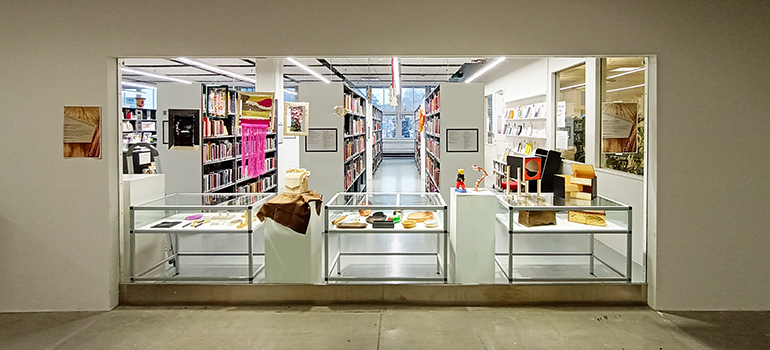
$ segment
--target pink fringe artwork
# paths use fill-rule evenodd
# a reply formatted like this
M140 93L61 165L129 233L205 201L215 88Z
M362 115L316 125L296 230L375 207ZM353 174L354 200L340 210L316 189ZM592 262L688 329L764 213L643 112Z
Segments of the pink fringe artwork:
M266 138L267 130L270 125L270 120L266 119L246 119L241 119L242 135L241 151L243 162L242 172L245 177L255 178L263 174L267 171L265 164L265 160Z

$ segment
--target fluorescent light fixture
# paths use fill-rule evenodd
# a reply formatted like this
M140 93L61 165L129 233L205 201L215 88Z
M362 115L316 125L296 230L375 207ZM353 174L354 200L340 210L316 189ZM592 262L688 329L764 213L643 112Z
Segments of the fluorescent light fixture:
M392 64L393 72L393 80L394 90L396 95L400 95L401 94L400 83L400 66L399 62L398 57L393 57L391 64Z
M136 91L122 90L121 92L125 94L133 94L138 96L140 95L144 95L146 94L140 91Z
M612 72L624 72L633 70L637 70L643 67L620 67L609 71Z
M636 88L640 87L644 87L646 85L644 84L639 84L641 85L637 85L621 88L608 90L605 92L612 92L624 90Z
M283 92L286 93L293 95L297 95L297 92L286 89L283 89Z
M230 77L239 80L251 83L256 85L256 80L245 76L241 75L207 64L191 59L184 57L176 57L177 60L187 64L195 66L199 68Z
M500 57L493 61L492 63L488 64L479 70L466 80L465 79L465 83L469 83L476 79L480 76L493 68L497 65L501 63L505 60L505 57Z
M606 79L610 79L615 78L626 75L641 71L645 70L645 68L635 68L637 69L630 70L626 72L619 74L607 77Z
M324 82L328 84L331 82L328 79L324 77L320 74L312 70L308 67L300 63L294 59L290 57L286 58L295 65L299 67L313 75Z
M156 89L157 87L150 85L141 83L133 82L121 81L121 84L127 86L140 88L149 89Z
M566 87L560 88L560 91L569 89L581 87L586 85L586 83L580 83L582 84L578 84Z
M121 68L121 71L129 73L141 75L155 78L165 80L188 84L192 84L192 82L186 80L170 77L163 75L157 74L129 68Z

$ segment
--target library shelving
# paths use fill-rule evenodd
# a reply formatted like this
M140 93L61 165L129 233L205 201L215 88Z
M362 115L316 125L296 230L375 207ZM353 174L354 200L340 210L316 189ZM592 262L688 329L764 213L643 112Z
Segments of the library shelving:
M124 149L135 143L148 143L153 145L157 145L157 125L156 110L150 109L135 108L123 107L122 112L121 126L123 147Z
M277 192L277 142L275 130L275 115L266 137L265 157L266 173L256 177L244 177L242 171L241 132L238 117L241 111L239 92L226 86L204 86L203 90L201 128L202 140L201 144L202 164L202 191L206 193L252 193Z
M538 103L520 104L512 108L506 109L503 116L504 124L502 127L501 133L506 136L506 151L520 154L533 155L536 148L546 148L548 139L547 136L547 125L546 106L545 102L536 102Z
M458 169L464 169L466 176L466 184L472 188L475 181L480 175L470 170L473 164L484 166L484 153L482 136L484 130L483 105L483 85L479 84L451 83L439 84L439 85L427 95L423 103L425 117L425 121L421 143L415 145L416 151L420 151L425 154L417 159L424 164L425 174L425 184L424 188L426 192L440 192L445 201L449 201L449 194L455 185L455 176ZM454 131L460 131L466 133L476 131L476 144L467 149L447 151L447 143L457 141L447 139L447 129Z
M345 178L344 183L345 191L350 192L364 192L366 187L366 176L364 176L366 169L366 99L353 90L344 85L344 98L345 108L350 111L344 117L344 130L343 134L344 142L344 151L343 153Z
M382 124L383 112L378 108L373 106L372 111L372 174L376 171L381 163L383 158L383 135Z
M421 168L423 162L422 160L423 136L424 130L420 133L420 113L422 110L422 106L416 110L413 119L415 122L414 130L419 131L415 133L415 144L414 149L415 153L414 158L418 173L420 173L422 179Z

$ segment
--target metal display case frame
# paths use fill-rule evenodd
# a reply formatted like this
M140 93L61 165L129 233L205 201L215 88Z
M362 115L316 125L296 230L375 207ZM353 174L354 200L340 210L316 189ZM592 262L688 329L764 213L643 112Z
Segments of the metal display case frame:
M495 252L495 262L509 282L631 282L633 262L632 257L632 221L633 215L631 206L600 196L590 201L573 201L561 199L550 193L546 193L539 199L533 194L522 195L522 201L515 200L516 195L512 195L510 202L504 194L498 195L499 204L496 216L497 223L503 226L508 233L507 252ZM584 256L589 258L589 274L594 277L584 278L576 277L572 278L543 278L539 277L525 278L514 278L515 256L546 257L574 257ZM537 234L580 235L588 235L590 240L588 251L534 251L518 252L514 250L514 239L516 235L539 235ZM625 235L626 243L625 270L614 267L603 258L596 255L596 235L620 234ZM555 211L562 214L556 217L557 225L527 227L518 223L518 212L525 211ZM608 213L607 225L603 227L569 222L565 216L568 211L604 211ZM618 277L596 277L595 261L604 266ZM610 220L609 212L626 212L626 215L618 214L612 215L614 219L627 216L625 224L616 220ZM500 256L508 258L504 265L500 261Z
M254 216L264 203L273 197L275 193L219 193L215 194L205 193L176 193L141 204L130 207L129 260L129 274L131 282L148 281L251 281L263 270L265 265L255 268L254 257L264 256L264 252L254 252L254 234L263 224ZM247 256L247 276L180 276L180 257L213 256L222 256L226 257ZM223 235L246 234L248 247L243 251L228 252L180 251L179 237L186 234L214 234ZM170 247L169 252L165 258L143 271L135 272L136 236L141 234L166 234ZM246 227L240 229L229 226L211 226L200 228L192 228L184 218L192 212L196 213L213 214L220 211L226 211L236 213L244 212L249 219ZM170 277L164 276L148 276L153 272L167 264L173 265L174 275ZM155 228L151 227L165 221L185 221L170 228ZM152 217L146 220L137 227L137 218L144 213ZM187 204L194 201L199 198L201 204ZM179 202L181 204L163 204Z
M439 193L389 193L357 192L342 192L337 194L325 205L324 226L324 277L326 282L350 282L354 281L385 282L440 282L447 283L447 257L449 234L449 220L447 206L442 197ZM436 256L436 273L439 277L355 277L341 276L341 260L342 256ZM396 210L411 211L430 211L442 215L441 226L434 228L426 228L423 223L418 223L417 227L409 229L403 228L399 222L394 228L373 228L371 224L359 229L339 228L332 224L333 219L331 215L336 211L349 212L359 210L388 211ZM436 252L343 252L341 244L342 237L346 235L359 235L362 234L393 234L416 235L437 235ZM339 235L337 241L337 252L334 257L330 259L330 248L329 237L332 233ZM403 204L405 198L423 198L427 202L431 202L435 204ZM396 198L392 204L377 204L377 198L382 196L392 196ZM362 205L368 201L372 205Z

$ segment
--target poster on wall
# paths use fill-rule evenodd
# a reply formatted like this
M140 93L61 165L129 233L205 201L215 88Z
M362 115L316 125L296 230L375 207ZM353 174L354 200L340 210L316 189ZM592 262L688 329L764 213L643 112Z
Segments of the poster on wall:
M447 129L446 131L447 138L446 145L446 152L478 152L478 137L479 129Z
M100 158L101 154L101 133L100 129L101 119L101 107L79 106L65 106L63 117L63 156L66 158Z
M566 127L566 122L567 108L566 101L558 101L557 104L556 118L557 128L562 128Z
M309 108L309 103L305 102L285 102L284 125L284 134L290 136L308 136Z
M207 86L206 89L207 94L206 105L206 118L223 119L227 117L229 112L228 109L228 86Z
M169 149L182 150L186 149L193 150L199 149L200 144L199 115L199 111L194 109L169 109L168 112L170 125L169 140Z
M602 153L637 153L637 135L636 131L637 127L637 103L624 103L612 102L602 104L601 124L602 136Z
M309 130L308 134L305 139L305 152L337 152L338 148L337 147L337 128L314 128Z

